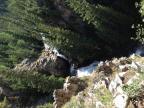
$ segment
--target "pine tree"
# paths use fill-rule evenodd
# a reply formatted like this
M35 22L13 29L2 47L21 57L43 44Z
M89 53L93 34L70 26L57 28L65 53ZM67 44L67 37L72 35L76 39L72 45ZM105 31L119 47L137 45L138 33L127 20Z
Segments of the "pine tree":
M113 8L97 4L98 5L94 5L89 3L85 0L66 0L66 1L71 8L82 17L84 21L87 21L87 23L91 24L95 27L97 35L97 36L103 40L107 39L107 42L111 44L120 45L122 45L126 39L127 38L129 38L131 36L130 27L134 22L134 19L127 15L120 12L114 10Z
M138 19L138 13L134 5L137 0L4 0L0 0L0 85L4 85L9 87L13 90L20 91L33 91L47 93L52 92L53 90L62 86L64 79L51 76L47 76L38 72L17 72L12 70L15 64L19 63L26 58L37 57L44 47L43 48L43 44L42 37L45 37L47 44L56 49L61 53L80 64L86 61L91 59L93 60L98 58L121 55L125 52L127 53L130 45L134 41L131 41L131 37L135 38L135 31L131 27ZM141 9L143 11L144 0L141 0ZM59 1L59 4L55 3ZM144 13L142 12L142 18ZM65 15L68 18L64 18Z
M1 48L0 56L1 64L6 64L7 67L13 67L14 65L15 64L19 62L25 58L28 57L36 56L38 52L39 49L41 49L41 46L39 45L42 45L41 41L40 41L35 37L36 35L35 25L40 22L40 19L34 14L37 14L38 8L36 4L37 2L34 0L25 0L27 1L19 0L9 0L5 3L7 3L7 7L4 9L8 11L6 12L2 15L0 17L1 29L0 27L1 34L0 32L1 44L0 42Z
M130 39L133 34L131 27L135 20L135 13L133 13L134 7L129 6L128 2L133 5L135 0L130 1L128 0L120 0L107 2L103 0L100 2L96 2L89 0L69 0L61 1L61 4L66 4L64 7L72 11L75 16L75 20L82 19L84 24L85 22L90 31L86 33L81 34L78 30L74 29L71 24L77 22L68 23L65 21L66 25L65 27L57 24L57 20L61 19L61 13L54 5L55 1L50 0L49 2L45 0L37 2L37 0L8 0L5 14L0 17L0 21L1 25L0 31L4 32L3 34L11 35L14 39L15 43L13 42L9 43L11 47L6 49L10 54L7 55L8 60L11 60L12 64L15 64L22 60L23 58L35 55L37 55L37 49L39 50L43 47L41 37L41 33L46 37L49 45L56 48L65 55L79 62L83 62L85 60L91 59L95 59L99 57L108 56L114 54L121 55L119 49L127 50L127 45L128 47L131 41ZM4 45L7 47L8 44Z
M10 87L13 91L30 92L34 92L49 93L53 91L55 89L62 88L62 86L64 82L64 78L51 76L47 76L34 71L30 72L27 71L25 72L20 73L15 71L7 70L8 71L4 70L0 70L1 79L0 80L0 85L5 85L3 86Z

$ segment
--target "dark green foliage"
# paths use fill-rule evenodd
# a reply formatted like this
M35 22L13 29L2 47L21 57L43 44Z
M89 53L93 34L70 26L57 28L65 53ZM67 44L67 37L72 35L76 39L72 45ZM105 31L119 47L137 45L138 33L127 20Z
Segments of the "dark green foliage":
M97 36L103 40L107 39L107 41L108 43L118 45L118 44L121 45L128 39L125 38L129 38L131 35L130 28L133 23L133 18L122 13L114 10L113 8L105 6L99 5L94 5L89 3L85 0L66 0L66 1L71 8L83 18L83 20L88 22L88 24L93 24L96 30Z
M17 61L23 60L24 57L29 57L29 55L34 55L32 56L36 55L36 52L35 54L34 49L30 48L32 47L28 45L31 44L27 41L26 43L26 40L20 39L15 38L14 35L6 33L7 32L1 32L0 35L0 64L8 67L12 67L12 64L15 64L19 62Z
M4 71L0 71L0 76L2 76L0 80L0 84L7 86L8 86L14 90L19 91L26 91L33 90L39 92L45 93L49 93L53 91L53 90L57 88L61 88L63 84L64 80L63 78L58 78L53 76L49 76L43 75L37 72L28 72L18 73L14 71L6 71L2 70Z
M136 38L139 42L140 40L140 43L144 44L144 18L143 20L144 12L144 0L139 0L141 1L136 2L135 5L137 9L138 10L141 17L141 18L138 23L137 21L135 24L133 24L132 28L136 30Z
M130 39L133 34L131 26L134 22L136 13L135 15L134 7L129 6L129 3L134 5L134 0L130 1L126 0L122 0L112 1L109 3L104 0L101 2L94 2L90 0L69 0L63 1L58 5L56 5L56 1L51 0L49 1L44 0L40 1L34 0L6 0L7 7L5 7L6 12L0 17L0 31L7 35L11 35L14 39L15 43L11 40L10 47L7 47L8 44L3 45L7 48L5 53L8 52L10 53L4 58L7 58L9 65L5 66L12 66L27 57L32 57L40 52L43 47L40 34L44 32L44 35L47 39L48 44L55 47L65 55L70 58L78 60L78 62L90 59L94 59L98 57L109 56L118 51L114 51L120 49L126 48L130 43ZM80 21L80 17L84 21L78 26L77 25ZM66 16L68 15L69 19L65 20L64 16ZM86 26L80 26L83 28L76 28L83 24ZM71 13L72 14L66 13L68 9ZM59 22L65 23L60 26ZM65 6L60 9L57 8L61 6ZM5 64L3 59L1 63ZM10 52L11 48L12 46L12 53ZM3 58L5 57L1 54L0 54ZM83 30L88 32L82 32ZM86 30L90 27L91 29ZM72 9L70 10L69 7ZM74 13L71 12L74 11Z
M47 39L46 38L46 43L48 43L51 47L55 47L56 48L62 52L69 57L74 58L80 60L85 59L83 58L87 59L90 58L90 57L95 55L96 57L95 53L92 52L97 49L97 44L98 43L94 42L95 38L88 38L84 36L83 37L82 39L81 36L77 33L75 33L69 30L62 29L62 28L47 26L42 25L38 28L43 32L44 32L43 37L44 35ZM92 44L87 44L89 43L94 43ZM91 53L91 55L88 54Z
M35 57L38 53L41 48L42 48L42 44L41 41L37 40L36 37L37 36L35 28L37 23L41 22L40 21L40 20L37 16L39 10L37 4L38 3L34 0L25 0L27 1L19 0L9 0L4 3L7 4L7 7L3 8L7 11L2 15L0 17L0 40L0 64L5 66L8 67L13 67L14 65L14 64L18 63L22 60L27 57Z

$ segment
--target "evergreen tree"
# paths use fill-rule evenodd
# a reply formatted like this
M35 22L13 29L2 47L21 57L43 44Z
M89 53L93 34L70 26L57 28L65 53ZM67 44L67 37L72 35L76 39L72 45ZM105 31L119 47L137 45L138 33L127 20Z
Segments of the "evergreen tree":
M19 73L15 71L9 70L8 71L4 70L0 70L1 79L0 80L0 85L3 85L11 88L12 90L24 92L34 92L49 93L53 91L55 89L62 88L62 86L64 82L64 78L59 77L49 76L44 75L37 72L25 72ZM30 90L32 91L29 91Z
M132 36L131 33L131 26L134 22L134 20L131 16L127 16L127 15L122 13L118 11L115 11L113 8L97 4L95 5L89 3L85 0L66 0L66 1L71 8L82 17L84 21L86 21L90 24L91 24L95 27L96 31L98 37L105 41L106 39L109 44L115 44L115 46L119 45L123 45L127 39Z
M38 52L41 48L42 42L35 38L36 34L35 29L36 24L40 22L40 20L37 16L38 7L36 5L37 2L34 0L25 0L27 1L19 0L9 0L6 2L7 6L5 9L7 12L0 16L0 23L2 24L0 30L1 31L0 35L1 41L0 46L1 44L0 51L1 49L0 56L1 64L5 64L6 62L6 66L11 67L13 67L13 65L19 62L25 58L28 57L36 56Z
M135 30L132 30L131 26L137 23L137 19L140 23L140 27L138 27L137 31L143 29L143 22L141 22L139 18L139 14L135 8L136 0L4 0L0 0L0 85L4 85L9 87L13 90L20 91L33 91L47 93L52 92L55 88L59 88L62 86L64 79L51 76L47 76L43 74L36 72L17 72L12 70L16 63L20 63L23 59L33 57L37 57L44 47L43 46L42 37L45 37L48 45L57 49L61 53L80 64L90 59L94 60L95 59L107 56L108 57L113 55L115 56L123 54L122 51L127 53L130 45L134 42L131 41L131 37L135 38ZM140 6L141 17L144 17L143 7L144 9L144 0L141 0L141 3L137 5ZM138 34L137 37L143 38L143 34Z
M39 54L37 52L42 48L41 33L46 37L49 45L56 48L64 54L70 58L83 62L84 60L93 59L100 57L107 56L111 56L112 54L121 55L119 49L126 50L126 52L131 41L130 39L133 35L132 31L131 26L135 21L136 17L132 17L135 15L134 8L127 3L134 4L135 0L130 1L128 0L120 0L107 2L103 0L100 2L96 2L89 0L69 0L61 1L61 4L66 4L65 8L75 12L73 13L77 16L75 20L78 20L79 18L83 19L83 22L86 22L88 27L91 28L88 34L83 33L83 34L79 33L75 28L74 30L70 23L66 23L67 26L64 27L57 24L57 20L62 18L60 17L61 12L56 8L55 4L55 0L46 1L46 0L41 1L33 0L8 0L5 14L0 17L0 22L2 27L0 28L4 35L5 34L10 35L15 38L14 41L16 42L8 42L10 47L7 48L7 52L10 52L7 56L8 60L10 60L13 64L17 63L23 59L28 56L28 57ZM7 47L8 44L5 44L5 47ZM121 4L125 4L124 6ZM129 9L129 11L126 10ZM3 57L1 53L2 58Z

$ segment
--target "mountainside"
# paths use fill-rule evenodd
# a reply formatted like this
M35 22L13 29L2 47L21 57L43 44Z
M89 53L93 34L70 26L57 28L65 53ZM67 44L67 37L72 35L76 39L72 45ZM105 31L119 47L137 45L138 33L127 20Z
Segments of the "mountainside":
M0 108L53 108L51 107L60 108L144 108L144 89L143 91L144 83L144 32L144 0L0 0Z
M45 37L47 42L50 46L55 48L71 60L71 62L76 64L79 66L82 64L86 64L86 62L91 62L98 59L107 59L116 56L128 55L134 48L132 48L136 45L137 41L132 40L131 38L136 38L136 29L131 28L132 25L141 22L141 18L137 8L136 9L135 4L136 0L122 0L110 1L108 2L104 0L100 2L96 1L87 0L49 0L51 1L43 0L5 0L7 1L2 1L2 5L0 7L2 10L6 10L0 16L0 42L2 43L0 47L0 68L9 67L14 68L15 64L19 63L26 58L38 57L44 46L42 41L42 37Z

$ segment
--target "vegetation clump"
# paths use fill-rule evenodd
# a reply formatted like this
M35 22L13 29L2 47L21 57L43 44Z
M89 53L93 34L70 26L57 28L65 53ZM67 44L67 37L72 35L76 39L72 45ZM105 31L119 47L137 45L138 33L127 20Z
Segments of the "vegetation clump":
M140 73L140 75L139 79L136 79L132 84L123 86L123 90L127 93L130 98L134 98L139 96L139 94L140 96L143 91L144 93L143 89L143 85L141 85L142 82L144 77L144 73L142 73L144 72Z

